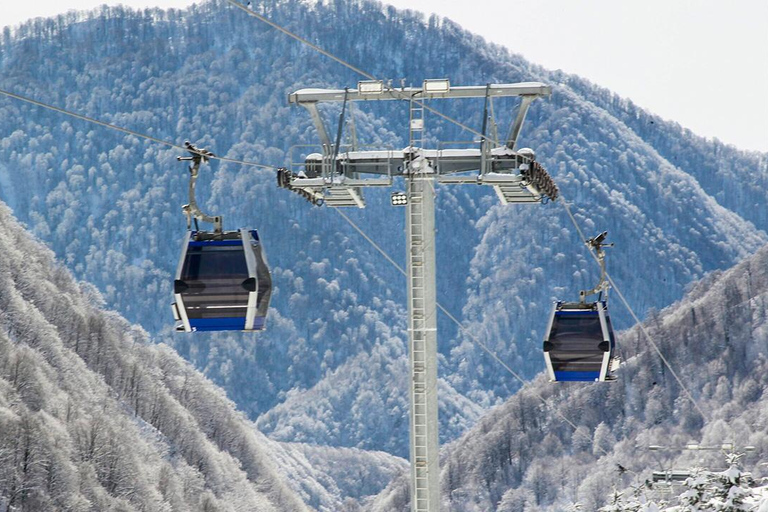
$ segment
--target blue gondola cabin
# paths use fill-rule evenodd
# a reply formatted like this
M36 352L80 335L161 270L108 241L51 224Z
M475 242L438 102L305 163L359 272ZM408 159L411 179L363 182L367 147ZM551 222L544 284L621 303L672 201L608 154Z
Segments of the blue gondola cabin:
M614 380L610 370L616 344L613 330L605 301L587 303L571 303L557 302L553 308L543 344L543 348L547 372L551 381L575 381L588 382Z
M173 308L177 331L226 331L230 330L257 331L264 329L272 288L271 277L264 252L256 230L242 230L214 233L198 231L187 231L174 282L174 301Z

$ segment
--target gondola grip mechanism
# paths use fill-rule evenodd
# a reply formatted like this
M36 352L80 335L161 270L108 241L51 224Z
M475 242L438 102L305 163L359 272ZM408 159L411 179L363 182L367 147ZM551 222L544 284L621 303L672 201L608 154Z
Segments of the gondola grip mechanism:
M607 236L607 231L605 231L590 239L586 243L590 248L590 250L594 249L599 263L601 272L600 276L600 280L596 286L590 290L580 290L580 302L585 305L587 296L609 291L610 286L608 282L605 261L605 254L603 249L607 247L614 247L613 243L607 244L603 242Z
M177 161L191 161L192 163L189 167L190 176L189 189L189 203L182 206L182 210L187 218L187 228L191 229L192 218L202 221L210 223L214 225L214 232L218 234L222 232L222 220L221 216L211 216L201 211L197 204L195 196L195 187L199 172L201 162L208 162L209 158L216 156L211 152L202 148L197 148L188 141L185 141L185 146L191 156L183 157L177 157Z

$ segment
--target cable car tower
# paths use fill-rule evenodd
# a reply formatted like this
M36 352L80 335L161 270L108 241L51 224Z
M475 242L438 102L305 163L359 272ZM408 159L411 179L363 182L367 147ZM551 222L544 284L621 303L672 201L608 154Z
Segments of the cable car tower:
M405 192L392 193L392 204L406 206L406 232L411 415L410 420L411 509L415 512L436 512L439 508L439 452L438 429L436 288L435 266L435 184L472 184L492 186L503 204L538 203L545 197L555 200L559 192L552 179L536 161L533 151L516 147L529 106L534 99L551 95L550 87L541 83L491 84L484 86L451 87L448 80L425 80L421 88L407 87L393 88L380 81L360 81L356 90L303 89L290 94L288 103L300 105L308 110L321 139L321 151L308 154L291 168L278 170L278 185L295 192L314 204L336 207L365 207L363 188L369 186L390 187L395 176L405 179ZM354 123L351 124L352 143L344 147L340 145L345 112L355 101L406 100L410 103L409 146L401 150L360 150L354 137ZM458 149L427 149L423 147L425 126L424 117L426 99L485 98L485 108L482 136L477 147ZM498 144L493 116L493 98L517 96L521 100L505 143ZM335 143L331 138L318 109L318 103L343 102ZM489 123L493 134L485 136Z

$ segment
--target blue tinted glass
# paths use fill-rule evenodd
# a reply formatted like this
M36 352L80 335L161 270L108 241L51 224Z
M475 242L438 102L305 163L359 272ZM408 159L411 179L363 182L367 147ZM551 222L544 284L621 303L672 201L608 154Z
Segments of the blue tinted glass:
M182 280L187 281L228 278L239 278L244 279L248 277L247 263L242 246L199 246L188 248L187 255L182 272Z

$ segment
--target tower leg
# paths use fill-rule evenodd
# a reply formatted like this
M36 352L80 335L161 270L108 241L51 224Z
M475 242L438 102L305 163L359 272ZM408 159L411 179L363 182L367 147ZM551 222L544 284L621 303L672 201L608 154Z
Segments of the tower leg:
M411 413L410 418L411 506L412 512L437 512L439 508L439 445L438 431L436 306L434 177L430 168L426 174L422 168L420 172L411 174L406 178L408 198L406 213L409 333L409 354L411 375L410 390Z

